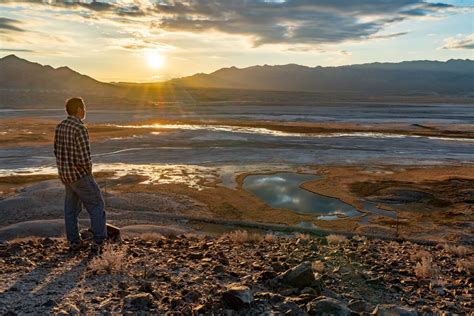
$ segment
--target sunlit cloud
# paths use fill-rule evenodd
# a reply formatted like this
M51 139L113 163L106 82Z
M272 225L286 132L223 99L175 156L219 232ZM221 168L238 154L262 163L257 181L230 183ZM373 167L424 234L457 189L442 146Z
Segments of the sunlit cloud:
M148 80L159 77L173 77L201 72L209 72L220 68L234 65L244 67L259 63L300 63L313 66L323 62L330 65L347 64L353 62L355 52L370 43L391 42L413 36L413 28L407 23L429 19L428 23L471 9L457 5L416 0L394 0L384 1L362 0L288 0L284 1L210 0L114 0L106 1L0 0L2 17L0 21L0 36L3 52L16 52L50 61L46 56L62 56L53 61L64 65L73 62L84 65L82 72L93 75L96 70L104 80L118 80L122 75L116 65L124 62L134 66L134 80ZM145 58L150 52L164 54L167 62L162 67L151 70ZM445 48L460 51L454 44L446 42ZM102 58L108 59L106 63L97 61Z
M444 45L440 48L445 49L452 49L456 50L463 49L474 49L474 33L467 35L461 35L453 37L448 38L444 40Z

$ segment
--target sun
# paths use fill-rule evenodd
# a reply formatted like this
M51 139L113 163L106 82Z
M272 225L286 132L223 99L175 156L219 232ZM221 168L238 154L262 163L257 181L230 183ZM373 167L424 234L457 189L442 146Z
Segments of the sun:
M147 52L145 56L146 61L149 67L156 69L160 68L164 65L165 61L165 58L161 53L157 52Z

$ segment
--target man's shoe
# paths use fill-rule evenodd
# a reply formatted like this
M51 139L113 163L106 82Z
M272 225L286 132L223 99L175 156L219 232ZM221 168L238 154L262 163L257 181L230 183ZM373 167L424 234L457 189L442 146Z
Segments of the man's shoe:
M72 251L79 251L87 248L88 244L81 240L77 242L73 242L69 244L69 250Z
M91 253L96 254L102 254L104 245L104 242L100 243L93 241L90 246Z

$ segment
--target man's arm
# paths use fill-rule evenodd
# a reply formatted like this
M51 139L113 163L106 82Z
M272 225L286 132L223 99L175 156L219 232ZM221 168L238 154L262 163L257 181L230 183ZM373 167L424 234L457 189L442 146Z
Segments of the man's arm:
M58 149L57 146L58 133L58 129L56 126L55 133L53 147L53 151L56 158L57 156Z
M87 128L83 127L77 131L75 136L77 149L77 164L89 171L90 174L92 174L92 166L90 150L89 137L88 133Z

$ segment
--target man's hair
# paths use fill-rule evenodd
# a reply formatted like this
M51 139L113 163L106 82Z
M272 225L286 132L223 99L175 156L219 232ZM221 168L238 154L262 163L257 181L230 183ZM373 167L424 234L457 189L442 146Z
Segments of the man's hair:
M66 101L66 110L69 115L73 115L77 113L79 108L82 107L83 109L85 105L83 99L78 97L73 97L75 98L71 98Z

